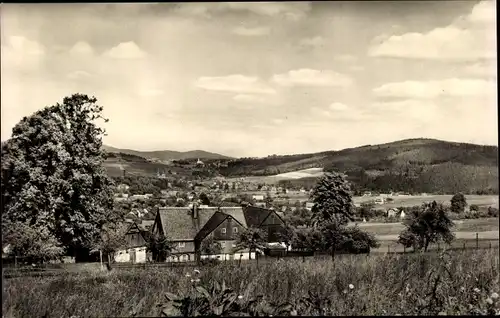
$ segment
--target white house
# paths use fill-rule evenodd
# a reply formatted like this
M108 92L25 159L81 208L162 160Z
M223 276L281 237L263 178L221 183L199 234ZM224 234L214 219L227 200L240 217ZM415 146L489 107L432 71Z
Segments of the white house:
M263 201L264 199L264 195L253 195L252 198L257 201Z
M396 217L396 216L399 212L399 210L395 208L391 208L387 210L387 216L388 218L395 217Z
M305 206L307 210L310 210L308 211L312 210L312 209L314 205L314 203L312 202L306 202L306 206Z

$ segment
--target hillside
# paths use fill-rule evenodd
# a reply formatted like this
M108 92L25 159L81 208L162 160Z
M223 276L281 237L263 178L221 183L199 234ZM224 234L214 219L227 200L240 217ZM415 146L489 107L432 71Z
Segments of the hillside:
M245 158L230 161L227 167L219 171L226 176L266 176L282 174L298 170L323 167L327 171L332 170L346 173L357 190L394 191L445 193L453 193L459 191L474 193L498 193L498 147L449 142L431 139L411 139L378 145L370 145L338 151L330 151L318 153L283 156L273 156L255 159ZM315 181L315 177L301 179L282 181L288 183L309 185Z
M122 153L137 156L148 159L153 159L155 158L164 161L174 160L197 159L231 159L230 157L224 156L219 154L208 152L201 150L196 150L184 152L172 151L167 150L155 151L139 151L127 149L122 149L116 148L109 146L104 145L103 147L107 152L116 153Z
M201 169L196 168L192 165L153 163L143 158L159 158L164 153L166 158L172 159L169 154L179 159L196 154L193 158L205 158L196 152L181 153L177 152L145 152L115 149L110 152L128 152L129 156L121 156L121 162L114 155L106 160L105 167L114 175L121 174L120 165L126 166L127 173L142 175L152 175L159 171L168 171L173 177L201 175L212 176L220 174L228 178L245 177L250 182L265 183L269 180L284 184L311 187L322 173L316 168L322 168L326 171L336 171L346 173L355 191L393 191L439 193L452 193L459 192L485 194L498 193L498 147L449 142L431 139L410 139L385 144L364 146L336 151L328 151L319 153L253 158L227 159L223 156L212 154L217 158L205 159L206 167ZM226 163L222 167L218 168L218 163Z

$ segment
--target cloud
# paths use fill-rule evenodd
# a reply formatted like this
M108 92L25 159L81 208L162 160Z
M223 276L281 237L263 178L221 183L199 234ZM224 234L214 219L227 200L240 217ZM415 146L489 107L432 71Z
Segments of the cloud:
M392 118L396 117L400 120L417 120L427 122L434 120L442 120L442 118L444 107L439 107L436 103L426 100L416 100L409 99L405 100L392 101L380 102L376 102L370 105L373 112L378 112L383 115Z
M370 113L364 110L354 107L349 106L345 104L337 102L334 102L326 108L320 107L312 107L311 110L314 115L331 120L354 121L361 121L371 117Z
M326 43L325 39L321 36L316 36L314 37L308 38L304 38L299 41L299 45L309 47L320 47L325 45Z
M261 27L249 28L241 26L236 28L231 31L235 34L245 36L259 36L268 35L271 31L269 27Z
M130 41L131 42L123 42L112 48L104 53L105 56L116 59L140 59L146 57L147 53L140 49L134 42Z
M329 86L346 87L352 85L353 81L349 76L332 71L327 70L323 71L310 69L300 69L296 70L292 70L284 74L277 74L272 77L272 81L281 86Z
M272 123L273 123L277 125L280 125L284 123L284 119L278 118L274 119L273 118Z
M82 41L78 41L80 42L75 43L71 49L69 51L70 55L75 56L88 56L93 55L94 51L91 45L86 42Z
M273 17L278 17L280 16L288 20L296 21L305 17L311 8L310 3L304 2L299 3L270 2L222 2L218 3L187 3L177 5L175 10L179 13L199 17L210 18L218 14L223 14L229 12L237 12L250 13L262 16Z
M92 75L89 73L85 71L79 70L75 71L74 71L68 74L67 77L72 80L79 80L91 77Z
M25 70L36 68L40 64L44 57L46 52L45 48L41 43L34 41L22 36L9 36L5 42L1 46L1 62L2 68L24 69Z
M450 78L452 79L421 81L409 81L388 83L374 89L373 92L376 96L381 97L409 98L424 99L431 99L441 97L461 97L490 96L496 92L496 85L494 81L490 81L478 79L466 79Z
M400 35L393 35L383 39L379 37L374 41L367 54L373 57L386 57L416 59L461 60L496 59L495 9L495 1L483 1L474 6L471 13L468 16L459 18L451 24L445 27L436 28L426 33L411 32Z
M207 90L225 92L229 92L245 94L274 94L276 93L274 89L261 82L257 77L251 77L238 74L236 75L231 75L220 77L201 77L195 81L194 85L199 88Z
M479 62L467 65L464 68L465 72L470 75L479 77L490 78L497 78L497 70L496 61L481 61L483 62Z

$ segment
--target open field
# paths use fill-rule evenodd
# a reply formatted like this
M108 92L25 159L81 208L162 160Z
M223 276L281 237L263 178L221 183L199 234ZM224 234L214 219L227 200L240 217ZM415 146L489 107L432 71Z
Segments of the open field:
M50 317L91 316L160 316L158 304L165 304L165 292L192 295L194 283L208 287L215 281L224 283L243 298L236 300L243 304L262 294L272 310L278 303L289 302L298 315L423 315L443 312L449 314L470 314L469 304L476 309L485 309L488 296L493 292L499 292L499 260L498 249L489 250L450 252L443 262L437 254L423 254L352 256L339 257L333 262L328 258L306 260L296 259L268 261L257 264L253 262L239 266L229 263L223 263L213 267L202 267L198 276L191 267L84 273L37 278L27 277L4 280L2 303L3 317L28 317L45 315ZM438 274L441 278L436 297L443 300L443 304L433 303L427 295L436 279ZM196 276L200 279L199 283L191 282ZM430 305L427 310L417 304ZM169 314L180 315L170 309ZM449 268L449 275L443 268Z
M498 233L500 229L499 218L485 218L481 219L477 219L459 220L454 221L455 225L454 231L462 233L490 232L494 232ZM385 235L397 235L404 229L404 225L401 223L358 223L358 226L378 236ZM459 234L462 235L467 235L465 234Z
M388 208L404 206L411 206L420 205L424 202L430 202L434 201L448 205L450 204L450 201L453 195L439 195L417 196L405 196L407 195L392 196L393 202L382 204L384 205L377 205L376 207L384 208ZM466 195L467 203L470 205L474 204L480 206L488 206L499 207L499 195ZM353 201L356 203L361 203L370 201L376 199L372 197L353 197Z

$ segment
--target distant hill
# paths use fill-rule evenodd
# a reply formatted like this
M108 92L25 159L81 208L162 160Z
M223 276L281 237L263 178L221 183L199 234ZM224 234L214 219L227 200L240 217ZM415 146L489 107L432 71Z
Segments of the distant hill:
M243 158L230 161L227 168L220 169L220 173L226 176L265 176L276 175L311 168L323 168L327 171L339 171L347 174L355 189L361 190L422 192L437 193L452 193L460 191L471 193L498 193L498 146L485 146L463 143L448 142L434 139L410 139L377 145L370 145L336 151L329 151L317 153L281 156L271 156L264 158ZM314 183L316 178L283 180L279 182L298 184L302 183L309 184Z
M196 150L184 152L172 151L168 150L154 151L139 151L127 149L122 149L116 148L109 146L104 145L103 147L107 152L116 153L121 153L133 155L148 159L152 159L155 158L164 161L172 160L199 159L201 160L206 159L231 159L230 157L222 155L201 150Z
M251 182L261 183L269 181L298 186L312 187L322 173L317 168L345 173L352 184L355 191L400 191L414 193L425 193L447 194L459 192L481 194L497 194L499 189L498 168L498 147L444 141L432 139L410 139L377 145L369 145L337 151L327 151L318 153L276 156L270 156L263 158L245 158L233 159L220 155L202 151L182 152L167 151L145 152L105 147L109 152L126 154L130 157L121 156L121 161L114 157L109 157L104 166L114 175L121 173L120 166L126 166L127 172L139 175L152 175L159 171L171 170L176 173L171 176L197 176L202 170L205 175L222 175L229 178L244 177ZM201 159L208 164L203 169L192 165L153 163L144 158L159 158L160 160Z

